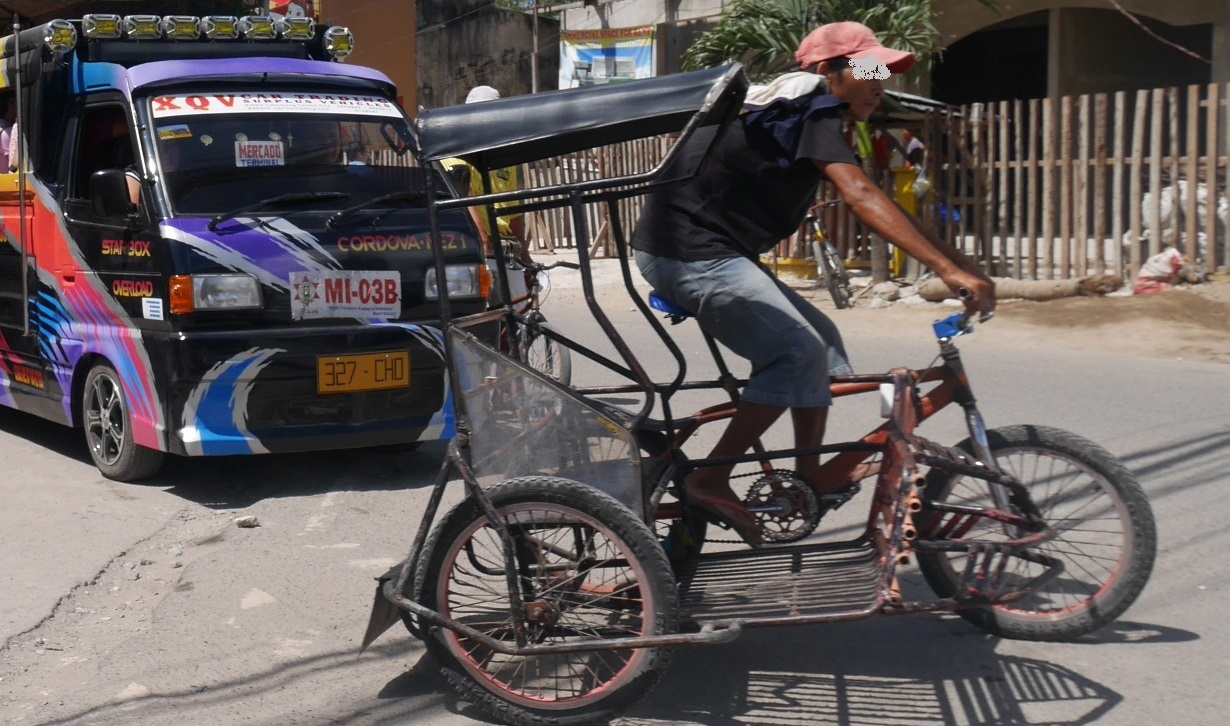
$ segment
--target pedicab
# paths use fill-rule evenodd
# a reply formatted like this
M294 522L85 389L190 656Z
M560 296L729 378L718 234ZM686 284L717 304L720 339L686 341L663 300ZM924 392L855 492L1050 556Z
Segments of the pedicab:
M626 711L655 687L677 646L728 643L754 628L811 625L888 615L953 612L997 637L1069 642L1115 620L1139 595L1151 572L1157 541L1149 502L1132 474L1101 447L1074 434L1039 425L986 429L955 343L974 323L961 313L934 324L940 356L927 368L832 378L834 397L878 397L885 421L858 440L778 451L759 445L743 457L689 458L684 447L699 428L731 418L744 380L733 375L714 339L703 337L719 373L715 380L689 376L689 361L664 321L687 326L687 313L635 288L619 201L703 172L710 154L679 153L691 137L714 140L737 119L749 82L738 64L700 72L425 111L417 120L417 151L423 164L461 156L482 172L650 136L670 146L653 170L469 198L451 197L439 179L427 190L433 236L440 211L482 204L494 229L495 202L519 201L524 213L553 207L570 209L579 271L588 312L611 344L601 352L550 327L536 329L604 373L606 385L562 385L517 358L519 346L493 347L474 331L497 323L512 331L537 324L510 306L454 319L445 293L439 303L457 426L407 558L380 578L363 648L400 620L426 648L456 692L496 720L509 724L602 723ZM732 465L766 544L758 549L722 542L683 489L684 476L700 467ZM597 299L591 262L587 206L605 205L627 294L646 325L635 330L614 323ZM961 407L970 437L954 447L919 436L918 425L952 403ZM819 534L821 517L863 493L868 515L852 540ZM783 465L799 454L821 453L823 480L844 483L837 493L820 493ZM662 344L670 378L650 375L628 341L650 330ZM899 579L914 562L933 592L918 598ZM723 400L694 413L678 415L679 399L709 393ZM441 515L445 494L459 486L465 499ZM497 284L508 290L506 259L496 249ZM439 290L449 289L439 245L435 246Z

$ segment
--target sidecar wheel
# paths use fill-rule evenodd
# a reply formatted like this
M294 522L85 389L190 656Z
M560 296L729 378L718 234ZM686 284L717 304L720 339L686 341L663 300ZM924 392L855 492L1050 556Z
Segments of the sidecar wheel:
M509 524L514 543L519 585L527 615L526 629L530 644L567 643L601 638L642 637L675 633L678 621L678 597L669 562L648 526L615 499L575 481L548 477L528 477L507 481L488 491L497 513ZM669 649L605 650L532 656L508 656L450 629L433 627L425 644L461 697L478 705L488 716L508 724L604 724L642 699L659 680L669 662ZM510 646L515 643L501 540L477 501L470 497L450 512L432 534L418 574L420 603Z
M1103 448L1075 434L1048 427L1015 426L987 432L997 464L1029 488L1029 493L1049 525L1060 531L1057 537L1033 550L1062 561L1064 572L1037 592L1011 604L957 611L963 618L994 635L1022 640L1070 641L1092 632L1120 616L1138 597L1150 576L1156 553L1156 527L1147 497L1131 473ZM924 499L985 508L994 508L989 482L932 468L925 486ZM919 567L937 596L945 598L956 596L966 553L919 553ZM983 519L962 538L992 541L1008 538L1002 524ZM1009 583L1024 583L1044 570L1042 566L1013 557L1008 568ZM972 444L966 439L957 447L973 454ZM921 532L932 527L922 519Z

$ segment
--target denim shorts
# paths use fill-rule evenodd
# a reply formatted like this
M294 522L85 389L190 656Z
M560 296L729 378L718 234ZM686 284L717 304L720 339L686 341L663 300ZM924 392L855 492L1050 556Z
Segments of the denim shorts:
M693 314L702 329L735 353L751 361L753 370L741 398L749 402L774 407L827 407L832 403L828 376L853 374L839 332L830 319L752 260L742 257L695 261L681 261L636 251L636 261L641 273L661 297Z

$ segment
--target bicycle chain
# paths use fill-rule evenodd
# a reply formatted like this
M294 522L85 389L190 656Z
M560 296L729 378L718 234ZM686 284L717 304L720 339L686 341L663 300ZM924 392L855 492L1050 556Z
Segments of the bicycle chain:
M795 471L787 469L773 469L769 471L755 471L744 474L732 475L729 480L732 480L753 477L766 477L770 476L787 477L802 481ZM747 544L742 538L736 539L719 539L710 537L706 531L705 543L728 544ZM822 510L817 520L830 510L838 507L845 502L844 501ZM850 491L857 492L857 487ZM824 507L821 502L819 506ZM772 542L766 542L768 545Z

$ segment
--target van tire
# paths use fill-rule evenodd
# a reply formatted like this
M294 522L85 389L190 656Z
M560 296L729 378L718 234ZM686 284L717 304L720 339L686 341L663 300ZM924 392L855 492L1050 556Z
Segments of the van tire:
M160 469L165 457L164 452L136 445L133 439L130 410L119 376L110 365L99 363L92 368L86 378L81 397L80 418L87 448L95 465L105 477L116 481L131 482L150 477Z

